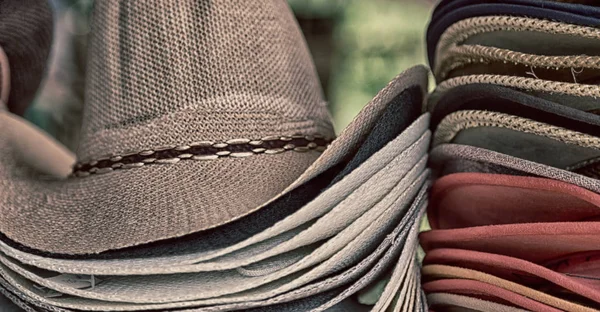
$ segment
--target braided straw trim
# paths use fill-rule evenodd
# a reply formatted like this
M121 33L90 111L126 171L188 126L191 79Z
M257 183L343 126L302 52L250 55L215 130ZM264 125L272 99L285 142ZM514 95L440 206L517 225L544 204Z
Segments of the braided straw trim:
M319 135L297 135L293 136L268 136L257 140L243 139L233 139L223 142L204 141L185 145L161 147L122 155L116 155L83 163L78 163L74 166L72 176L79 177L86 177L92 174L99 174L112 172L118 170L137 168L155 164L174 164L184 160L207 161L226 157L237 158L242 158L262 154L273 155L289 151L293 152L324 151L332 139Z
M478 34L499 31L539 32L553 34L562 34L575 36L583 38L600 39L600 29L592 27L581 26L559 22L523 17L499 16L488 16L486 17L475 17L459 21L448 28L442 35L436 47L436 59L446 54L447 49L460 44L470 37Z
M549 56L529 54L503 49L478 45L464 45L450 48L441 61L437 63L435 72L438 79L444 79L450 71L463 66L467 64L480 63L499 62L519 64L531 67L556 68L571 68L600 69L600 57L596 56L577 55L573 56Z
M447 79L449 80L442 81L430 95L428 99L429 105L429 110L433 109L439 100L446 92L455 87L472 84L493 84L522 90L529 91L543 92L552 94L553 93L582 97L600 98L600 87L595 85L587 85L575 83L559 82L534 78L500 75L468 75Z
M467 110L455 112L445 117L439 125L435 133L433 142L434 146L445 143L451 142L460 131L471 128L484 127L493 127L504 128L521 132L529 133L548 138L568 144L575 145L582 147L600 149L600 138L593 136L525 118L496 112Z

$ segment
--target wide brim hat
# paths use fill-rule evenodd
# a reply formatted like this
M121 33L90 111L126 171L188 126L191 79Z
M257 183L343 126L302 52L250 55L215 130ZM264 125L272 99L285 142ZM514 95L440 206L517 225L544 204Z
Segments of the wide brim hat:
M525 17L555 21L576 25L593 27L597 25L600 20L600 9L594 6L539 0L517 0L503 1L501 4L496 1L478 1L466 0L464 1L446 1L439 4L427 29L427 44L429 63L431 67L435 67L437 61L435 52L440 39L445 31L454 24L464 20L476 17L497 16L504 16ZM449 3L453 5L446 5Z
M600 187L595 179L572 172L523 159L481 148L467 145L455 144L443 144L431 150L430 155L430 159L431 167L438 176L450 174L457 172L475 172L505 174L535 176L558 180L570 183L587 189L596 192L600 192Z
M599 282L593 278L595 274L594 270L589 270L585 265L595 262L597 268L598 255L587 255L571 256L555 261L556 265L540 265L519 259L496 254L483 253L474 251L457 249L434 249L427 254L424 260L424 264L437 264L457 266L486 273L530 287L544 290L548 292L559 293L569 292L594 301L600 304L600 294L595 290Z
M597 137L587 134L513 115L479 110L465 110L455 112L446 116L440 123L436 129L433 142L434 146L445 143L450 143L471 145L560 168L567 169L572 169L588 163L600 156L600 141ZM554 151L562 151L559 157L549 157L549 155L558 155Z
M575 185L560 181L535 177L480 173L455 173L437 179L431 191L431 204L428 209L429 222L433 229L447 229L498 224L508 224L538 222L563 222L588 221L600 218L600 195Z
M389 199L393 200L394 195L390 194L391 198L387 198L381 201L381 207L379 204L368 213L374 213L384 207L388 207L389 211L379 217L379 220L370 225L368 229L363 232L366 236L362 238L362 243L354 241L347 246L346 255L335 255L335 257L326 261L331 268L331 265L338 266L343 263L351 263L358 258L363 258L357 254L364 254L365 264L358 264L359 267L352 270L356 270L360 268L366 269L367 263L371 262L388 247L394 241L399 242L401 247L404 241L398 238L394 238L401 229L405 229L407 223L414 222L418 229L418 223L415 218L415 213L416 207L423 207L422 200L426 193L426 187L422 187L417 200L413 206L402 220L392 234L387 235L385 239L373 254L369 255L367 258L364 253L368 248L364 250L359 246L367 246L371 243L365 243L364 239L376 241L372 236L383 238L387 234L385 229L389 226L383 224L396 225L394 221L401 216L401 212L409 203L405 201L412 198L411 192L414 194L417 190L424 182L427 176L424 172L419 174L424 168L425 162L421 162L422 164L412 169L411 172L412 178L400 183L394 188L396 196L405 189L406 183L414 179L415 175L419 175L419 182L413 182L413 186L410 187L411 191L407 189L407 194L398 198L398 202L391 205ZM36 294L39 290L31 285L30 280L49 287L48 281L35 276L39 271L27 269L27 267L20 267L17 262L3 257L2 262L8 266L3 268L3 275L8 274L7 278L11 282L21 287L26 294L33 297L33 300L44 302L47 304L56 304L63 307L71 308L103 310L130 310L161 309L191 306L197 303L188 301L184 302L172 303L160 305L135 305L123 303L119 304L115 303L98 302L93 300L76 299L67 297L54 299L50 298L45 298ZM417 130L420 132L426 131L428 126L426 116L422 116L413 126L392 142L381 151L389 154L389 149L394 144L402 143L406 144L409 139L415 136L408 134ZM162 289L162 292L171 292L175 287L156 289L156 282L161 282L162 284L176 282L180 289L182 285L174 280L169 281L169 277L151 276L145 279L147 283L140 283L145 286L142 288L136 287L140 290L149 291L154 291ZM135 291L135 286L139 284L132 281L128 278L116 278L122 282L126 282L119 292L124 292ZM396 164L403 163L408 168L412 167L408 159L415 158L402 153L397 156ZM94 289L88 290L79 290L80 294L86 292L91 294L97 290L104 292L102 289L107 290L104 286L109 286L112 282L108 283L108 279L103 279L103 283ZM262 294L258 289L252 290L246 293L246 297L250 295L264 295L278 288L267 287ZM224 303L236 296L227 296L230 298L218 298L206 300L202 300L203 304L214 303ZM363 286L378 273L365 274L365 278L361 282ZM304 287L304 292L295 293L296 296L302 296L306 295L311 291L311 287ZM271 286L284 286L286 283L294 281L289 279L284 279ZM325 284L321 283L317 283L317 285L324 284L321 286L333 287L338 279L334 278L333 280ZM397 167L391 167L386 170L388 174L392 173L398 175L399 171ZM387 258L386 262L389 263L399 251L397 250L390 255L386 254L385 258ZM186 280L195 276L188 276L178 275L178 280ZM221 281L227 275L231 276L231 274L219 273ZM129 300L141 300L141 296L132 296ZM227 288L220 288L216 287L216 291L231 290L231 287ZM338 298L342 299L347 295L348 291L344 291ZM12 255L16 259L23 260L23 255ZM384 264L380 262L380 266L376 270L380 271L384 269ZM427 144L425 144L420 153L421 155L425 153ZM363 198L370 196L370 194L363 194L357 198ZM301 275L304 280L308 276L313 273ZM274 302L267 300L261 304L268 304ZM351 278L352 275L344 274L344 278ZM53 288L57 286L55 285L51 288L63 291L64 288ZM220 281L212 279L211 283L219 283ZM283 296L277 296L281 299L288 298L284 294ZM39 258L37 263L30 263L33 265L40 265ZM62 267L70 267L69 264L64 263ZM294 280L300 277L300 275L293 276ZM359 284L355 286L354 291L358 290ZM233 306L243 306L243 304L233 304ZM375 179L380 182L387 179ZM248 276L245 280L251 280L252 278ZM262 278L254 278L257 282ZM206 295L205 292L201 292L200 295ZM370 158L369 163L375 164L379 162L372 163ZM193 293L185 293L189 296ZM365 190L372 190L372 188L368 188ZM151 283L150 279L156 281ZM192 284L202 286L193 282ZM395 214L395 216L390 215L389 213ZM428 141L419 140L426 143ZM77 261L72 261L75 265ZM51 274L51 272L46 272L46 274ZM120 300L125 300L122 296ZM326 252L327 248L322 250ZM201 308L197 311L203 311ZM365 166L361 166L361 170ZM375 156L380 156L379 153ZM317 253L322 255L322 252ZM414 206L418 203L420 205ZM379 232L378 234L372 232ZM252 284L255 286L259 284ZM362 250L359 252L357 250Z
M423 274L424 278L429 279L436 278L437 280L432 281L422 284L426 293L436 293L440 292L464 295L470 295L474 293L485 296L485 298L498 302L509 303L514 306L520 307L530 311L551 311L555 312L567 310L569 311L588 312L594 311L593 309L547 294L537 290L495 277L486 273L451 266L439 265L428 265L423 267Z
M14 143L25 129L33 130L22 122L2 123L2 181L5 191L0 198L3 207L7 207L6 222L0 230L9 239L26 247L58 254L91 254L180 236L216 227L252 213L350 156L382 113L382 104L390 101L409 84L425 89L426 69L417 68L398 78L376 96L351 125L321 154L333 135L314 69L298 28L286 5L270 1L260 2L248 10L232 9L229 3L207 6L191 2L172 4L158 3L155 9L147 10L148 3L95 4L91 55L82 140L73 174L68 178L40 178L39 172L30 168L28 163L42 162L44 150L37 151L30 162L21 161L23 150ZM192 28L146 27L144 23L170 22L162 16L165 11L192 24ZM65 155L50 166L65 175L74 159ZM223 32L235 16L236 22L247 21L248 27L235 26L226 41ZM31 148L37 144L27 144L40 134L20 143ZM149 39L144 35L147 30L161 40ZM10 120L15 118L4 112L0 118ZM123 16L128 16L130 23L119 22ZM60 150L55 143L46 141L47 145ZM175 39L187 35L185 42ZM264 56L257 63L256 55Z
M573 96L568 98L552 100L526 93L526 92L502 86L486 84L468 84L456 86L444 92L433 107L431 124L433 130L444 117L454 112L462 110L482 110L514 115L584 133L592 135L600 135L600 117L594 113L598 104L594 105L589 101L591 105L584 103L585 99Z

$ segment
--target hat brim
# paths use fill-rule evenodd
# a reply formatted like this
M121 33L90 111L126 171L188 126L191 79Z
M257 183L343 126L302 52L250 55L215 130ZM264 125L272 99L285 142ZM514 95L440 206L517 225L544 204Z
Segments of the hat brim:
M508 224L542 222L571 222L597 219L600 215L600 195L585 189L569 183L544 178L482 173L455 173L437 179L431 191L431 203L428 209L429 221L432 229L444 229L463 228L471 226L483 226L497 224Z
M488 301L465 295L459 295L443 292L435 292L427 295L427 301L432 309L436 309L436 307L440 307L442 311L446 307L460 308L478 311L519 312L527 312L525 310L491 301Z
M153 254L141 253L140 257L129 257L109 259L66 259L46 257L29 253L14 248L0 241L0 249L8 255L24 263L51 270L67 273L96 274L153 274L194 271L196 267L202 267L236 254L241 254L250 250L275 248L297 235L316 231L304 231L313 224L309 221L316 218L330 218L340 212L357 210L373 204L366 200L382 192L381 177L392 177L399 178L399 167L405 172L407 164L417 164L417 160L427 153L431 135L428 129L428 113L414 122L400 135L372 156L339 182L333 185L300 209L286 216L281 221L246 239L226 246L219 244L215 246L203 244L207 240L219 242L218 237L204 236L204 240L189 242L187 246L167 252L163 251ZM395 171L389 172L391 165L397 166ZM377 191L371 191L375 184L379 186Z
M324 262L339 268L341 262L352 263L356 260L369 258L372 256L362 255L355 250L368 243L366 241L374 240L373 235L376 231L375 237L385 238L378 249L381 253L393 242L402 246L404 239L394 239L399 233L401 229L404 234L407 224L416 223L415 214L416 207L424 208L423 201L427 187L422 187L428 174L421 174L418 180L413 181L410 192L399 197L396 203L390 206L385 214L380 216L378 221L371 224L361 237L349 244L345 253L338 254ZM38 300L48 303L69 308L81 308L83 304L87 308L93 307L94 310L134 310L179 308L201 304L218 303L220 299L216 299L200 302L194 302L190 301L157 305L138 305L110 302L102 302L89 299L66 297L68 298L44 298L36 293L36 288L32 288L30 280L24 278L9 268L2 268L7 271L1 274L9 274L5 277L12 283L16 283L27 294ZM315 278L323 274L323 264L314 270L322 274L313 275ZM287 278L279 281L275 285L283 285L291 280ZM391 235L387 231L394 227L399 218L402 218ZM410 207L406 216L402 214L409 205ZM399 186L396 192L404 190L404 187ZM366 276L372 278L375 273ZM414 196L420 189L419 195ZM143 287L150 287L146 283ZM257 294L255 290L249 292ZM378 270L384 270L381 266ZM222 302L228 298L222 298ZM136 285L133 282L130 286ZM368 250L364 249L362 253ZM291 276L295 278L300 276Z
M482 253L474 251L457 249L434 249L428 253L424 261L425 264L437 264L457 266L483 272L518 283L524 283L531 287L535 287L541 284L553 284L557 288L561 288L595 301L600 303L600 295L596 290L594 286L595 282L584 279L573 277L568 274L560 273L540 265L526 261L520 259L497 254Z
M467 145L453 144L443 144L433 149L430 153L430 158L432 166L439 175L445 165L451 162L456 162L471 163L477 165L480 172L487 172L494 173L493 167L498 167L505 173L512 171L520 175L525 175L538 176L562 181L583 187L594 192L600 192L600 187L598 184L598 180L561 169L522 159L508 155L485 149Z
M42 135L23 123L17 124L9 114L1 113L3 134L0 140L2 147L2 185L5 190L0 197L0 203L6 212L0 224L0 231L10 239L28 247L57 254L90 254L172 238L216 227L240 218L261 208L348 157L366 137L388 102L406 88L417 85L426 90L427 70L422 67L416 67L398 76L369 103L358 116L322 154L313 151L301 152L285 152L274 155L258 155L242 158L225 158L208 161L182 161L173 165L154 165L79 178L62 179L49 181L40 179L38 172L32 170L21 159L23 152L14 142L24 139L32 140L21 135L27 130L39 142ZM43 158L46 151L37 149L34 158ZM72 161L63 157L61 164Z
M600 222L589 222L566 222L532 223L496 225L443 230L432 230L422 233L420 237L423 248L427 251L438 248L451 248L466 249L484 252L501 254L537 263L543 263L565 255L583 252L594 251L600 242ZM553 244L547 244L548 240L552 240Z
M563 311L562 309L554 309L553 305L565 306L570 308L577 307L582 309L575 309L570 311L592 311L584 307L521 285L500 279L481 272L464 269L457 267L438 265L423 266L423 274L424 278L444 278L422 284L426 293L435 293L440 292L464 295L469 295L474 293L483 295L491 300L502 302L507 302L530 311L550 311L554 312Z
M579 6L579 9L569 11L564 8L573 5L544 1L536 1L539 5L534 6L523 4L487 3L479 3L463 7L459 7L446 13L431 21L427 30L427 45L429 60L429 64L433 67L437 60L435 60L435 51L439 40L442 35L450 26L459 21L473 17L507 15L516 16L526 16L531 18L535 18L558 21L571 24L594 27L600 22L600 15L594 16L587 16L591 9L589 6ZM532 1L527 1L529 5Z
M483 84L468 84L453 88L444 93L433 109L431 124L433 130L445 116L460 110L478 110L491 111L513 115L596 136L600 135L600 117L595 114L586 112L586 110L594 110L600 108L599 104L590 107L586 105L576 106L582 99L573 97L569 99L575 107L569 107L560 102L549 100L507 87Z
M451 143L471 145L560 168L571 168L589 160L600 157L600 139L594 136L517 116L494 112L473 110L466 110L452 113L444 118L436 129L433 142L434 146L445 143ZM561 157L549 157L549 155L557 155L556 151L561 151Z

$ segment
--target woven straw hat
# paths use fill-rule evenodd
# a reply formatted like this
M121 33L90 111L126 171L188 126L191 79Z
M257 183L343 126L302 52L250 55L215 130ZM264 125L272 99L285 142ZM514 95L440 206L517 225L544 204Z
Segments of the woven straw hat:
M545 281L550 288L556 290L566 290L599 303L600 299L600 294L595 290L594 283L580 277L593 274L594 270L588 263L597 260L598 255L594 253L575 255L570 255L542 265L537 264L516 258L495 254L459 249L434 249L427 254L424 260L424 264L439 264L456 266L481 271L505 279L524 284L531 287L539 286L541 281ZM524 276L535 277L525 283L520 277Z
M35 1L5 0L0 5L0 99L12 113L22 115L33 99L44 74L52 40L52 13L48 1Z
M500 304L492 301L488 301L472 297L441 292L438 292L427 295L427 302L434 310L436 307L447 308L451 307L456 308L462 308L470 310L481 311L515 312L527 312L525 310L506 305Z
M21 150L15 147L12 141L23 135L6 114L2 115L2 161L3 189L0 204L14 213L7 213L0 228L7 237L32 248L59 253L93 253L183 235L217 226L247 214L279 195L296 180L303 181L312 175L300 176L315 161L334 135L315 70L299 29L287 5L280 1L253 1L252 5L240 6L233 1L221 1L209 4L203 1L168 2L104 1L95 3L82 134L73 176L65 180L42 181L19 161ZM322 162L320 169L334 163Z
M513 303L529 310L538 311L557 311L551 307L554 307L561 311L591 312L596 310L589 307L554 296L540 291L536 289L525 286L478 271L453 266L432 264L423 266L423 277L429 279L438 279L437 281L429 282L423 285L424 290L429 293L438 292L454 292L458 290L459 293L470 292L476 291L483 294Z
M333 137L333 131L310 56L292 14L284 1L255 0L242 7L232 0L208 4L202 1L168 2L156 1L104 1L96 3L93 20L88 81L81 142L73 175L65 179L47 178L31 168L31 163L54 175L67 175L74 160L59 146L7 113L0 113L0 188L8 191L0 193L0 206L7 210L0 222L0 231L10 239L29 248L60 254L91 254L176 237L216 227L253 212L347 158L366 135L383 110L379 105L372 105L321 154ZM418 68L395 80L371 102L386 103L410 80L421 86L426 79L426 69ZM24 137L24 130L33 133Z

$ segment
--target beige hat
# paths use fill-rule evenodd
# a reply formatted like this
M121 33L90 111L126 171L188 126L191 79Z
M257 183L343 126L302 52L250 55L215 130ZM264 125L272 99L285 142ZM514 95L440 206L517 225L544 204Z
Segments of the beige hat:
M476 311L495 312L526 312L526 310L514 307L480 299L473 297L459 295L448 293L432 293L427 296L427 300L431 307L436 307L435 306L463 308Z
M433 146L445 143L465 144L479 147L559 168L569 169L575 166L600 157L600 139L591 135L516 116L500 113L485 111L466 110L455 112L446 116L439 124L434 136ZM549 155L557 155L557 151L562 151L561 157L549 157Z
M428 109L432 110L443 95L451 89L455 87L472 84L493 84L517 89L547 99L555 101L567 106L581 109L586 111L599 109L597 98L600 97L600 87L596 85L589 85L577 83L558 82L556 81L514 76L502 75L493 75L485 74L483 75L470 75L447 79L438 84L436 88L428 97Z
M423 267L423 276L427 278L444 279L462 279L478 281L505 289L511 292L521 295L552 307L567 311L588 312L596 311L597 310L570 301L547 294L537 290L478 271L456 267L443 265L427 265Z
M64 152L50 156L49 149L62 150L58 146L6 112L0 112L0 206L4 208L0 231L12 240L31 248L55 253L72 254L95 253L179 236L215 227L255 211L286 192L339 162L370 129L353 128L325 154L320 153L334 136L310 55L286 2L266 0L243 6L232 0L208 4L202 1L166 2L104 1L96 3L93 20L88 82L81 143L73 176L66 179L49 179L30 167L31 163L49 162L54 174L64 174L73 159ZM187 27L174 27L174 22L183 23ZM417 69L417 75L424 75L425 69ZM365 119L377 118L375 113Z
M579 55L584 54L590 56L600 54L600 32L597 28L525 17L505 16L484 16L461 20L450 27L443 33L436 48L436 59L441 60L436 63L435 74L443 76L454 69L486 61L488 69L485 73L490 73L491 67L490 63L501 62L507 68L511 64L523 64L534 68L536 72L548 68L556 69L573 65L579 75L580 68L588 68L593 58ZM569 79L574 79L576 75L568 73Z
M346 158L368 133L382 111L380 103L386 103L410 83L425 88L426 69L417 67L391 83L321 156L320 152L332 140L333 132L312 62L294 18L284 2L271 0L253 0L252 5L240 6L234 1L221 1L208 5L202 1L167 2L155 0L150 2L122 1L104 1L96 3L93 20L88 82L81 143L74 175L66 179L48 179L29 167L31 163L44 163L56 174L66 174L73 159L65 153L51 157L47 150L61 148L6 112L0 112L0 187L7 191L0 193L0 206L5 208L0 231L13 241L38 250L63 254L90 254L180 236L218 226L253 212ZM173 27L174 20L183 23L188 27ZM33 158L25 163L23 157Z

